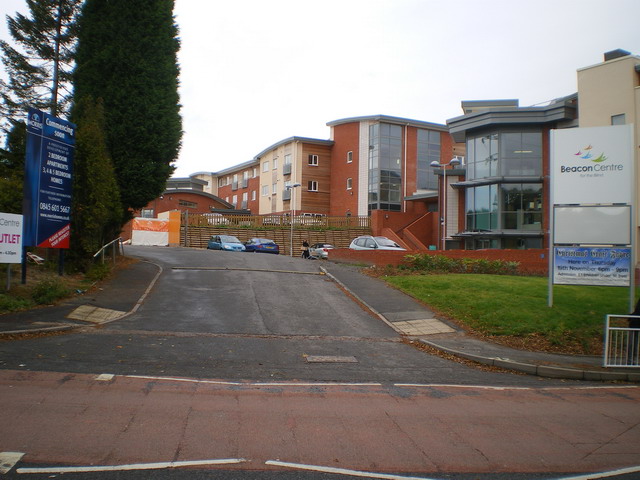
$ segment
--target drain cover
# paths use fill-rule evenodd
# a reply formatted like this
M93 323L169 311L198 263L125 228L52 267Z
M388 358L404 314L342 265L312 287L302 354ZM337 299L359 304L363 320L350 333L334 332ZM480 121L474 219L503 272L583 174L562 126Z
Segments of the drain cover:
M307 356L306 359L307 363L358 363L357 359L352 356Z

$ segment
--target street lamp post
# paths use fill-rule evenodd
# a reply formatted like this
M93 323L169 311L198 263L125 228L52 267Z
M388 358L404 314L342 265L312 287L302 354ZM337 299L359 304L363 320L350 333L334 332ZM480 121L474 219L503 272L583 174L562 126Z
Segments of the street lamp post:
M294 183L294 184L286 186L286 189L290 191L291 193L290 206L291 204L290 223L290 256L293 257L293 241L294 221L295 205L294 198L295 188L302 186L300 183Z
M442 249L446 251L447 221L447 211L446 207L447 203L447 190L446 175L447 167L450 166L460 165L461 163L460 159L454 156L448 163L442 164L436 161L431 162L430 166L436 168L442 168L443 172L442 207L443 212L442 217Z

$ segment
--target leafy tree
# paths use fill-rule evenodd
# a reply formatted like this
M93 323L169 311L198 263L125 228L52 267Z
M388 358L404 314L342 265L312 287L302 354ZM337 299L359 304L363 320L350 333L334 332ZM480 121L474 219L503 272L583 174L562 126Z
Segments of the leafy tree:
M173 16L174 0L85 0L78 26L77 68L74 74L74 86L76 98L87 96L104 99L107 148L113 161L125 211L140 209L163 192L168 179L174 170L173 164L179 151L182 132L178 91L178 73L177 56L179 42Z
M7 137L6 145L5 149L0 149L0 212L22 214L24 168L25 153L26 147L26 126L24 122L14 122L12 128Z
M30 11L28 16L18 13L14 17L6 16L9 32L14 41L15 47L5 41L0 41L0 49L3 55L2 59L8 78L8 82L0 81L0 112L2 119L2 128L7 132L17 119L23 118L28 107L38 108L57 116L67 114L71 95L71 74L74 64L74 52L76 37L76 20L82 0L25 0Z
M102 103L87 97L75 104L73 119L77 125L74 165L71 225L72 230L70 258L76 266L82 267L83 262L89 259L103 245L117 237L122 223L122 210L119 192L112 163L108 153L105 140L104 111Z

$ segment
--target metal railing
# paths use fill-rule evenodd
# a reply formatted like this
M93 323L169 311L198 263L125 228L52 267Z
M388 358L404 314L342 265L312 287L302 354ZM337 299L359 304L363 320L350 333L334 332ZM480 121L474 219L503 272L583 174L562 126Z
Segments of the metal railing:
M93 256L94 260L98 255L101 255L101 260L103 264L105 260L105 252L111 245L112 249L112 260L115 265L116 261L116 252L122 255L124 254L123 245L123 241L121 237L117 237L119 238L115 239L101 247Z
M640 356L639 352L640 334L640 328L634 328L629 326L629 320L634 319L640 320L640 316L626 315L607 315L606 320L604 355L604 367L625 367L640 368Z

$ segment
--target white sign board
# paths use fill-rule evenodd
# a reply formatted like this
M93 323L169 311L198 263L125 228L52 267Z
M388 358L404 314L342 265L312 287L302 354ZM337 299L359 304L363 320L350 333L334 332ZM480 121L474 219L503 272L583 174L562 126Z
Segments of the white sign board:
M23 215L4 213L0 213L0 263L9 263L18 264L22 262L23 228Z
M576 244L595 245L630 245L632 241L631 216L631 209L630 205L612 206L554 206L554 245L572 245Z
M551 172L553 204L557 205L578 204L633 204L633 134L632 125L613 126L551 130Z

